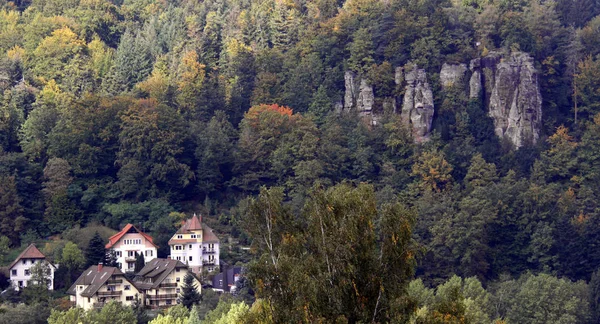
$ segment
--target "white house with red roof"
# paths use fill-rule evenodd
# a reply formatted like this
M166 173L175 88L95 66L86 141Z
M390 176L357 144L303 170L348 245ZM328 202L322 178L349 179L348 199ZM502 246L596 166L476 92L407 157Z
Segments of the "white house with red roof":
M41 263L46 263L49 268L49 290L53 290L54 274L56 267L47 261L45 255L41 253L34 244L30 244L9 266L9 274L12 285L17 291L27 286L31 279L32 273L31 268L35 265Z
M138 254L142 254L146 263L157 257L157 246L154 244L151 236L139 230L138 228L131 224L127 224L121 231L109 238L109 243L106 244L105 248L115 252L119 269L128 272L134 272L136 257Z
M201 219L195 213L193 217L185 221L181 228L172 236L168 243L170 247L170 258L175 260L180 261L188 266L193 273L200 273L205 266L208 271L214 271L219 264L219 239L207 225L202 223Z

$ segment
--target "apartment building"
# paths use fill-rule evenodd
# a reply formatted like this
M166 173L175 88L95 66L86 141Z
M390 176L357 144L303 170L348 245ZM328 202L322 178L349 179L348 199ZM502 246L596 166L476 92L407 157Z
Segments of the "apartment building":
M179 261L187 265L191 271L197 274L201 272L204 267L209 271L214 271L219 264L219 240L210 227L202 223L201 219L195 213L193 217L185 221L181 227L172 237L168 243L170 247L170 254L169 258Z
M54 274L56 270L56 266L48 262L44 254L40 252L34 244L30 244L9 266L9 278L14 289L18 291L26 287L31 280L32 274L32 267L39 263L47 263L49 270L48 277L49 281L48 290L53 290Z
M131 224L127 224L121 231L109 238L109 243L104 247L108 250L112 250L115 252L119 269L126 272L133 272L135 268L135 262L137 254L143 254L146 263L151 260L157 257L157 246L154 244L151 236L139 230L138 228Z

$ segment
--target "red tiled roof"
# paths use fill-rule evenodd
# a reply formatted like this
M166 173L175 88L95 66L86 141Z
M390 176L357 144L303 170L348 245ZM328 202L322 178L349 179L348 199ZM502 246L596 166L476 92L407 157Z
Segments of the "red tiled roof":
M202 228L201 222L197 215L195 214L194 213L193 217L185 221L181 227L177 232L177 233L181 234L185 234L195 230L201 230Z
M219 243L219 239L213 232L212 228L211 228L205 224L203 224L203 240L202 238L203 243Z
M121 238L133 228L147 240L155 247L157 247L153 242L153 238L149 235L139 230L138 228L131 224L127 224L122 230L109 238L109 243L106 244L105 248L107 249L112 248L112 246L118 242Z
M10 264L9 269L11 269L19 260L24 259L45 259L45 257L34 244L31 244Z

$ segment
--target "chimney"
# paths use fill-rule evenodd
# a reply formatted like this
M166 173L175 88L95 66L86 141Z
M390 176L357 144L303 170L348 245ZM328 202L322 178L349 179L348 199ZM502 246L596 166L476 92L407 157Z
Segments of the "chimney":
M98 268L98 272L101 272L103 268L103 263L101 262L99 264L98 262L98 267L97 270Z

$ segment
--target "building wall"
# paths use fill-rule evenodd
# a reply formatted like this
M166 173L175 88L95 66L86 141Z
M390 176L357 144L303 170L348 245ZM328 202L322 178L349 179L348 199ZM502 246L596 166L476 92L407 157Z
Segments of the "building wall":
M20 290L20 287L27 287L27 283L31 278L31 272L26 275L26 271L31 269L36 263L43 262L47 262L42 259L21 259L9 270L10 280L12 281L13 285L17 291ZM54 275L55 270L53 266L50 266L50 278L49 289L52 290L53 289ZM16 275L12 275L14 270L16 270ZM21 282L21 285L18 283Z
M208 271L212 271L216 270L219 265L220 251L219 247L219 243L203 243L203 265Z
M162 284L176 283L176 287L160 287L156 289L151 289L146 292L146 305L153 307L166 307L177 304L184 284L184 278L187 272L187 269L175 269L163 280ZM201 284L196 278L194 278L198 293L201 293Z
M157 250L155 246L138 233L126 233L111 249L117 252L117 261L120 265L120 269L124 271L133 271L135 264L135 253L144 254L144 259L146 263L157 257ZM128 241L135 242L134 240L139 240L140 244L133 244ZM128 256L130 251L133 256Z
M125 305L131 306L135 302L136 296L141 299L142 295L135 287L133 284L128 281L122 276L118 276L115 280L121 280L123 283L112 283L103 285L93 297L86 297L80 295L87 287L86 285L76 285L76 292L75 301L77 306L87 310L94 308L94 305L99 302L107 303L111 300L116 300ZM108 292L109 290L109 286L111 291L121 291L122 293L117 296L101 296L101 293Z

